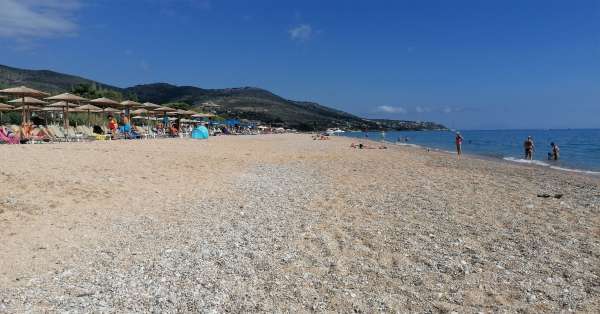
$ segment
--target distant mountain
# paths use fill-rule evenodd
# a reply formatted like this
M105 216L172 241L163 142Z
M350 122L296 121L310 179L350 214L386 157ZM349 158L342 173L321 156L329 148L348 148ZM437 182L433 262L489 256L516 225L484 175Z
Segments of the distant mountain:
M163 103L176 102L189 104L191 108L200 109L205 102L211 102L218 105L217 112L241 118L262 121L305 130L312 129L316 127L320 129L331 127L358 128L368 128L376 125L359 117L313 103L287 100L268 91L259 88L249 87L225 89L205 89L189 86L176 86L164 83L140 85L124 89L125 92L137 95L139 99L157 103Z
M371 119L371 121L379 125L381 129L402 130L411 130L415 131L428 130L447 130L447 128L443 125L432 122L411 121L405 120L399 120L377 119Z
M413 129L435 129L444 127L437 124L424 122L399 121L395 123L391 120L372 120L364 119L348 113L311 102L288 100L263 89L252 87L221 89L206 89L190 86L177 86L165 83L160 83L141 85L125 88L121 88L80 77L47 70L26 70L0 65L0 86L11 86L24 85L52 93L71 91L79 85L91 85L96 89L112 91L116 94L132 96L143 102L147 101L160 104L177 103L181 107L201 110L204 103L209 102L219 105L214 109L219 115L244 119L259 120L266 123L304 130L322 129L335 127L351 129L386 129L390 128L401 129L403 125Z
M52 93L68 91L72 90L74 86L81 84L92 84L96 85L100 88L102 88L120 91L120 88L100 83L80 77L47 70L29 70L21 69L0 65L0 86L5 86L9 87L25 85L29 87Z

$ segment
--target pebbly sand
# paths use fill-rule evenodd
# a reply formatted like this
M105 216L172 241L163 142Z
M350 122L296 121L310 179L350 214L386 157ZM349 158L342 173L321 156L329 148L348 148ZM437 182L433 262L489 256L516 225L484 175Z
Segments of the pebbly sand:
M348 148L352 140L338 137L328 141L312 141L309 135L271 135L265 136L215 137L208 141L178 140L126 141L37 145L1 146L0 184L0 312L257 312L353 312L555 312L568 311L597 313L600 309L600 178L467 157L457 162L452 155L407 147L391 147L386 150L360 150ZM562 199L537 197L538 194L563 194Z

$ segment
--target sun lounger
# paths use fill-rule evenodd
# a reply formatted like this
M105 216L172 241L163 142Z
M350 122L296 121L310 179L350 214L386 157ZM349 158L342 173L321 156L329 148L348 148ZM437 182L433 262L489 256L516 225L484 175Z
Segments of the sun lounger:
M64 142L69 141L69 139L63 132L59 126L55 125L48 125L47 129L55 142Z
M85 140L84 134L81 133L76 131L74 127L70 127L70 125L65 131L65 133L70 140L73 141L79 142Z

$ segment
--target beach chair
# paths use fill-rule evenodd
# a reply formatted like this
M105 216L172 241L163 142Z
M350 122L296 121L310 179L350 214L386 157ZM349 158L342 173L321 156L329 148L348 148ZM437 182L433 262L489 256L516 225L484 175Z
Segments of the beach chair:
M76 133L73 127L68 127L66 128L62 128L63 134L65 134L69 141L73 141L77 142L81 141L81 140L83 136L79 134Z
M84 139L89 141L96 140L96 134L94 134L92 129L89 127L84 125L80 125L75 128L76 132L82 134Z
M50 125L46 127L46 128L49 134L54 142L67 142L68 140L67 136L63 133L57 125Z
M134 126L135 131L139 134L142 139L148 139L150 136L147 129L139 126Z

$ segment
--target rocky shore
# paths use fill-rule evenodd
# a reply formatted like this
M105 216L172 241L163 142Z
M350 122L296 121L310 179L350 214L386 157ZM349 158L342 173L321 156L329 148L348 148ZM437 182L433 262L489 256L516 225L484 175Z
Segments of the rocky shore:
M352 139L313 140L307 135L217 137L203 142L188 140L125 141L39 145L0 146L3 162L0 175L0 285L0 312L328 312L420 312L439 313L462 312L597 312L600 308L600 178L467 157L459 161L447 154L406 147L366 150L349 148Z

